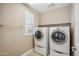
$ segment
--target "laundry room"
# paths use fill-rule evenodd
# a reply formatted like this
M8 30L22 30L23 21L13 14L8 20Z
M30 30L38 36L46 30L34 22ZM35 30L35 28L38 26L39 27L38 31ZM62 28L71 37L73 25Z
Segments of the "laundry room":
M78 44L79 46L78 33L79 35L78 30L78 24L79 26L78 22L79 4L71 3L0 3L0 56L74 56L79 55L79 48Z

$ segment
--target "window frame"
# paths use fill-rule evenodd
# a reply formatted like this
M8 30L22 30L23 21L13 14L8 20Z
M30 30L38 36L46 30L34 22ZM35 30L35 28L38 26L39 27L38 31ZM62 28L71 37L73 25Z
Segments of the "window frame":
M35 17L34 17L34 14L29 11L25 11L25 36L30 36L30 35L33 35L34 32L34 19ZM31 24L26 24L27 23L26 21L28 21L28 18L26 18L26 17L28 17L28 14L30 14L32 16L33 19L32 19ZM26 29L30 28L32 30L32 32L28 32ZM29 27L31 25L31 27ZM32 28L31 28L32 27Z

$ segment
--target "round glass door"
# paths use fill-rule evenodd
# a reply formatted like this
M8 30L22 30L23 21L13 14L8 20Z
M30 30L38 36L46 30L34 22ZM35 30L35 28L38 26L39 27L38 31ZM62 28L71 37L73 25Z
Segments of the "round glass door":
M41 31L36 31L35 34L35 36L39 42L41 40L43 36Z
M65 43L66 39L66 34L64 32L58 31L56 31L52 33L51 37L54 42L60 44Z

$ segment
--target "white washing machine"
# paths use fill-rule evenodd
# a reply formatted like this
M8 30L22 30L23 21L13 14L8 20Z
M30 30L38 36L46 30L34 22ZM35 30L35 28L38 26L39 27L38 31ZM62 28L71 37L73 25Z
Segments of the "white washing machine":
M70 54L70 26L53 26L55 27L50 27L50 29L48 30L50 30L49 34L50 46L50 56L69 56Z
M48 40L48 28L46 27L37 27L35 28L34 37L34 51L38 53L39 54L43 55L47 55L47 48L48 44L47 46Z

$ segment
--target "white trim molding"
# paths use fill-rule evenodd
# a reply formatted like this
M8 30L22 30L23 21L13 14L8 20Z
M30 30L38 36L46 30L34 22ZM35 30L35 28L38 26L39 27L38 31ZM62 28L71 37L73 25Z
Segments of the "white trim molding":
M22 56L27 56L27 54L29 54L32 50L33 52L33 48L21 55Z

